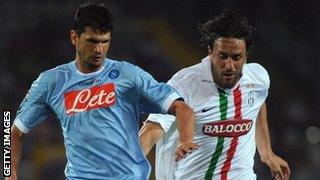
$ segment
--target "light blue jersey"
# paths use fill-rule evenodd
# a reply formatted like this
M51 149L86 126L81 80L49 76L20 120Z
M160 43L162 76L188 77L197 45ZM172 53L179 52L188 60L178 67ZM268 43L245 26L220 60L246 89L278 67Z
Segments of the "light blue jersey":
M163 83L159 83L153 79L153 77L138 67L125 62L114 61L106 58L103 68L96 72L85 74L78 71L74 61L44 72L38 78L32 85L26 97L23 101L19 109L14 123L22 132L26 133L31 129L43 122L52 110L60 121L62 128L67 159L68 160L65 171L67 179L148 179L150 172L150 166L144 155L140 145L138 136L139 126L139 116L141 112L158 113L166 113L174 100L180 97L171 87Z

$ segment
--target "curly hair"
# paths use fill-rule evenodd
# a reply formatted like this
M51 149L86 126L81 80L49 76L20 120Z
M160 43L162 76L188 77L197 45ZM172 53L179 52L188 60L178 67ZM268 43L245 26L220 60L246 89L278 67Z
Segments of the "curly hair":
M254 39L253 35L255 28L251 25L250 25L245 17L238 16L235 12L228 10L224 10L221 14L217 16L213 19L206 22L198 25L198 29L201 35L201 41L203 46L213 48L213 44L215 40L221 37L244 39L245 41L247 52L251 49L252 49L254 43Z
M72 27L76 32L79 35L84 32L85 27L89 27L93 30L99 30L102 32L112 32L113 28L113 19L110 11L103 3L99 4L91 3L85 3L78 8L75 14L74 19L73 27Z

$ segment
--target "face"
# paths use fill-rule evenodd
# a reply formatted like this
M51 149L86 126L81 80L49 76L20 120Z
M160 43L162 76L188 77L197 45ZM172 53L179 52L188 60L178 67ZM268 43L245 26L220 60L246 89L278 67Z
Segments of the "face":
M71 30L70 34L71 40L73 44L76 48L76 59L77 65L79 70L84 73L88 73L93 72L99 70L102 66L109 48L111 37L111 32L105 32L105 33L98 30L93 31L90 27L86 27L84 32L79 36L77 34L74 30Z
M221 37L215 40L214 44L212 49L208 48L210 58L212 63L212 71L214 80L220 87L225 88L230 88L234 87L239 80L242 74L242 68L247 58L246 45L243 39Z

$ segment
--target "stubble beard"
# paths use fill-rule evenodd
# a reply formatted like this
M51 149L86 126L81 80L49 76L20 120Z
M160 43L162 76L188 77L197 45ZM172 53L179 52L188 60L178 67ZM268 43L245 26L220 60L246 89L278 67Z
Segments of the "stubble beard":
M79 63L87 69L93 72L99 70L102 66L103 62L105 61L105 57L102 59L100 63L95 63L92 57L91 56L87 57L85 57L84 53L80 52L82 51L77 50L77 52L79 59Z
M222 74L222 70L221 72L217 72L212 66L211 70L212 68L212 74L214 82L220 87L225 89L229 89L233 88L240 79L242 75L242 70L239 71L241 72L237 72L232 80L227 81L223 76Z

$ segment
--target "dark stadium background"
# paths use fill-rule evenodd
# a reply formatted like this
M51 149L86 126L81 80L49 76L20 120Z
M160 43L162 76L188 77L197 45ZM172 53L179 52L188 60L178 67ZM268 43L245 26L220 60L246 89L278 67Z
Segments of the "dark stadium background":
M271 79L271 86L267 102L269 113L269 124L274 152L289 161L292 173L291 179L316 179L320 177L320 115L320 49L320 1L306 0L302 1L276 0L269 1L191 0L176 1L168 0L131 1L127 0L105 1L114 14L114 30L109 57L117 59L123 59L140 66L149 72L159 81L166 81L179 69L199 62L206 54L205 48L201 47L197 30L197 22L203 22L219 13L224 9L231 9L248 18L250 22L256 26L256 44L249 57L250 62L254 61L260 63L268 69ZM32 83L42 71L74 59L75 53L69 39L69 26L76 8L85 1L39 0L20 1L16 0L0 1L0 103L1 109L8 109L15 112ZM23 153L20 168L20 180L41 179L51 180L64 179L63 171L66 160L62 140L61 129L53 115L48 121L32 131L24 138ZM255 171L259 179L272 179L268 167L260 163L258 154L256 154ZM1 171L3 167L1 159Z

